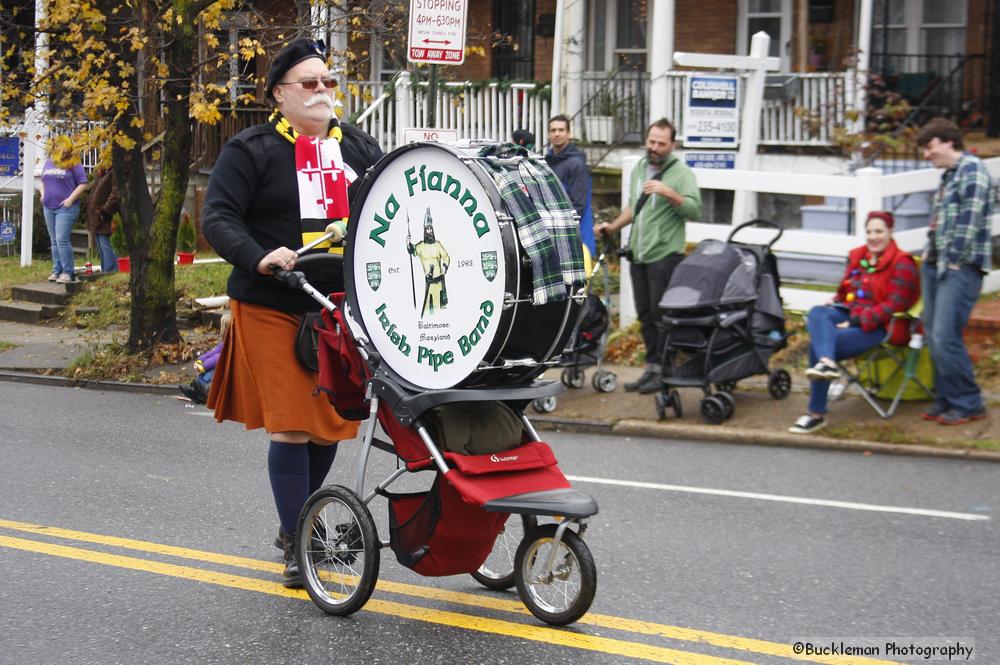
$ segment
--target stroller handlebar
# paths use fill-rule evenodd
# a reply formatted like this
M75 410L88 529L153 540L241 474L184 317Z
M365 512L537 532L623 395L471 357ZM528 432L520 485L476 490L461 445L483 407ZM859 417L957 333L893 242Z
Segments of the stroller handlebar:
M749 227L758 227L769 228L777 231L777 235L768 242L766 246L770 250L773 246L783 235L784 229L776 223L769 220L761 219L754 219L739 225L732 230L726 240L727 243L732 242L737 233L742 230Z

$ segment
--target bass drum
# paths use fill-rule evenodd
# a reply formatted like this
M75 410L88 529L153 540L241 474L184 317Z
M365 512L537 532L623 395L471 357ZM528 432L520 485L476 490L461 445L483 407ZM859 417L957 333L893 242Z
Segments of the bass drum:
M532 305L532 270L517 238L513 218L502 201L492 167L516 171L522 158L494 160L477 156L478 150L466 150L435 143L414 143L391 152L366 174L350 217L345 255L345 279L352 318L359 323L382 359L382 366L391 376L419 389L501 386L529 383L550 365L549 361L565 347L580 309L573 297L539 306Z

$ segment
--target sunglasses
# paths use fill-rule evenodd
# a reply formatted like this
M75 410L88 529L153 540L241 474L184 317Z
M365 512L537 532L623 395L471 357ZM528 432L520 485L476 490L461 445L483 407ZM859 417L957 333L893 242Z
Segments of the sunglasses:
M328 89L337 87L338 81L336 77L332 76L326 76L322 77L310 77L304 78L298 81L292 81L280 82L276 85L300 84L305 90L315 90L320 82L322 82L323 86Z

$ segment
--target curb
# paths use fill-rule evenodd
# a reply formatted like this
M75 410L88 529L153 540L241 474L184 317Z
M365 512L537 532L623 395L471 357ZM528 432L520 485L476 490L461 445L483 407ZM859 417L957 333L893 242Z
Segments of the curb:
M668 423L631 419L625 419L613 422L534 415L531 420L538 430L557 430L609 435L691 440L703 442L829 450L859 453L872 452L883 454L954 459L1000 463L1000 452L965 449L941 448L919 444L892 444L870 441L842 440L816 436L737 429L732 427ZM168 396L177 394L176 385L146 384L69 378L0 369L0 381Z
M1000 452L965 449L942 448L920 444L890 444L882 442L834 439L820 436L749 430L720 426L676 424L630 419L624 419L611 423L563 418L534 416L531 421L539 425L536 429L571 431L639 437L691 440L702 442L828 450L858 453L872 452L882 454L968 460L1000 463Z
M75 388L82 388L121 392L133 392L142 394L169 395L177 394L177 386L173 384L147 384L112 381L104 381L85 379L76 379L59 376L45 375L19 371L0 370L0 381Z

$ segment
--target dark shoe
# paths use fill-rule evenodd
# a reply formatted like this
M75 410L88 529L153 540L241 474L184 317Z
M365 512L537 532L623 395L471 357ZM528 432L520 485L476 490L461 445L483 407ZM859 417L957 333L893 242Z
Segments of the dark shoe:
M660 372L654 372L649 374L647 379L639 384L638 389L639 394L644 394L642 395L657 393L662 389L662 380Z
M981 407L979 410L972 413L965 413L953 408L938 416L937 422L943 425L958 425L965 424L971 421L986 419L986 409Z
M282 584L287 588L302 588L302 581L296 555L295 534L286 534L283 543L283 547L285 568L283 572Z
M814 366L805 370L805 375L809 378L815 380L830 381L835 380L841 377L841 371L836 367L828 365L822 362L817 362Z
M824 417L815 417L809 414L805 414L798 419L793 426L788 429L789 432L798 434L811 433L822 429L826 425Z
M277 535L274 541L274 546L279 549L283 550L284 546L284 539L285 535L283 529L279 523Z
M624 383L624 388L625 392L637 392L643 384L649 381L651 376L657 376L658 380L658 373L654 370L647 369L643 373L636 381Z
M948 411L947 407L934 403L927 409L921 413L921 419L929 421L935 421L942 415Z
M180 392L194 403L197 404L205 404L207 401L207 392L202 384L198 380L194 380L189 384L179 386Z

